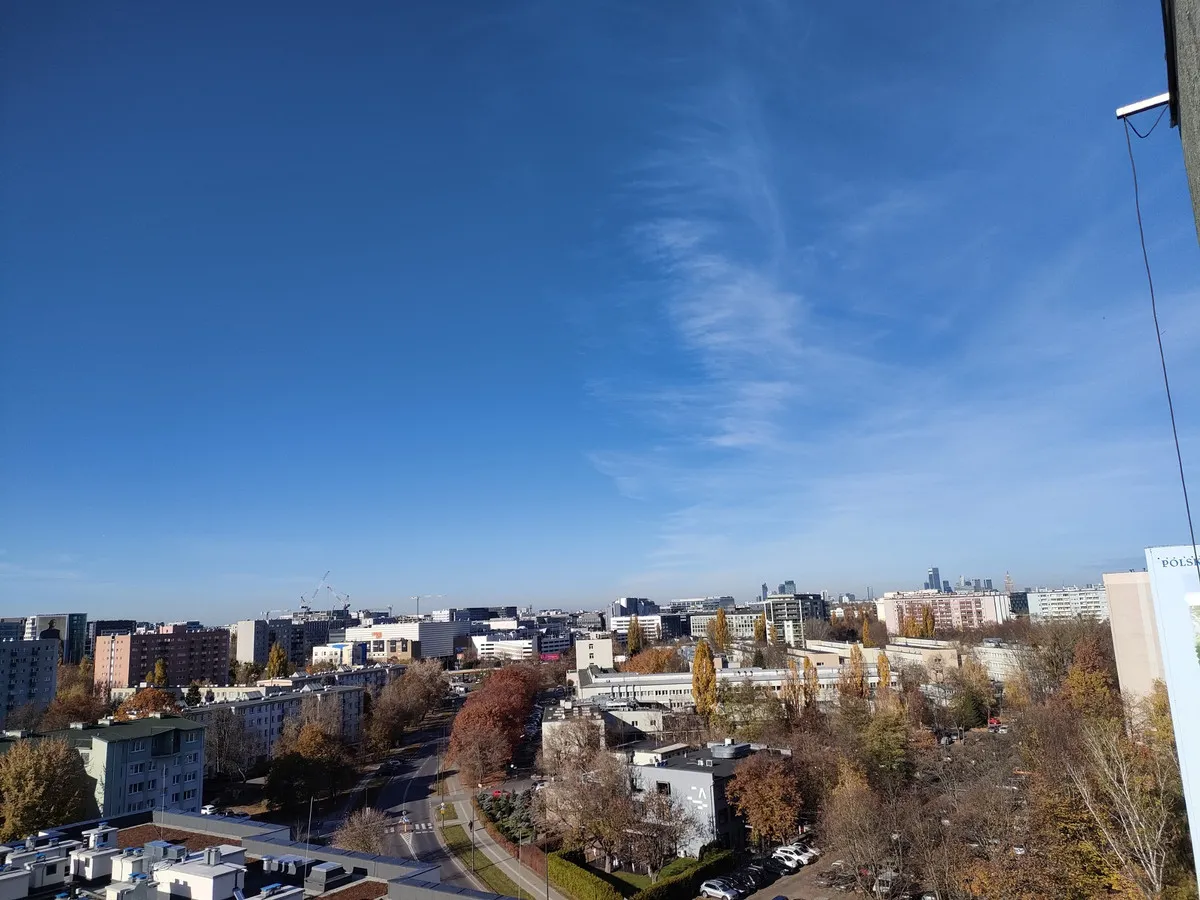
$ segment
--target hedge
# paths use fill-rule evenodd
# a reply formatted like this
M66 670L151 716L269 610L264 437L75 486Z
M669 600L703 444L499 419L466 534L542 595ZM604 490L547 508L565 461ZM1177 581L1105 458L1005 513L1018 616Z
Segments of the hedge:
M692 900L699 892L699 887L704 881L728 871L734 867L735 855L732 851L726 850L709 856L690 870L681 874L665 878L635 894L631 900Z
M532 844L526 844L516 845L504 835L479 803L476 797L472 796L471 802L476 812L477 818L483 825L486 831L501 848L511 857L515 858L519 863L532 869L536 874L544 876L546 872L546 855L540 848Z
M560 851L548 854L549 874L550 880L559 888L574 900L623 900L622 896L613 886L590 870L585 864L582 853L578 850Z

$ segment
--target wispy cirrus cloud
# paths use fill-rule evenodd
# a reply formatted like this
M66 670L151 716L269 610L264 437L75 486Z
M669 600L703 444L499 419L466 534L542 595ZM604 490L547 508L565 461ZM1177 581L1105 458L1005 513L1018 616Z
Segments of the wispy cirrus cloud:
M1159 388L1143 356L1150 348L1138 287L1113 290L1109 268L1118 215L1086 216L1073 232L1046 230L1032 246L994 213L1022 214L1003 207L1012 188L1001 171L972 171L970 164L863 170L863 153L841 166L821 152L825 169L810 170L811 132L794 124L779 105L799 67L768 49L779 37L760 21L764 64L743 58L710 60L708 85L669 105L673 118L637 185L642 222L631 230L630 247L656 274L652 296L663 323L661 354L676 361L675 375L596 380L592 393L653 429L650 441L597 449L589 458L626 495L661 511L658 540L627 586L641 583L737 590L739 583L711 583L737 572L743 587L772 571L836 579L830 587L868 584L944 553L964 568L1014 566L1065 578L1097 577L1082 566L1151 539L1173 501L1167 434L1139 427ZM1178 346L1200 326L1200 315L1175 302Z

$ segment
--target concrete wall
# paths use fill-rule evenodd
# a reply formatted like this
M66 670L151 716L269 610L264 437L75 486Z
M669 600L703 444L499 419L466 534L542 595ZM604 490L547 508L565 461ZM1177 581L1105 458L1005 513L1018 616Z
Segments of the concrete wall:
M1138 697L1149 695L1154 681L1164 679L1164 670L1149 576L1146 572L1103 574L1104 583L1107 590L1111 629L1120 690Z

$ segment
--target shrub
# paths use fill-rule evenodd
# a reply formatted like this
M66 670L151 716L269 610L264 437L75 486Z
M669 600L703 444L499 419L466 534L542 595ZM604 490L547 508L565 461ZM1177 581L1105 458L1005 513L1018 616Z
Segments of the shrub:
M724 850L716 853L711 853L688 871L665 878L635 894L631 900L692 900L698 893L702 882L733 869L736 857L732 851Z
M574 900L623 900L622 896L613 886L593 872L585 865L582 852L575 851L559 851L549 854L548 859L550 880L560 889Z

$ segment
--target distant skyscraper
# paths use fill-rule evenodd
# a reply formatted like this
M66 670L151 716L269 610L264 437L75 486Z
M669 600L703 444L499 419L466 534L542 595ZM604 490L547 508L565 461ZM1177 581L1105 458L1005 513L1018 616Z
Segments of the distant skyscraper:
M982 584L981 579L976 578L973 582L974 590L979 591L982 589Z
M769 594L769 589L767 584L763 583L761 586L761 598L764 602L766 600Z
M1012 594L1015 590L1015 585L1009 573L1006 573L1004 583L1004 589L1005 593Z
M780 593L787 594L793 594L797 593L794 580L786 580L781 587Z
M952 592L950 584L948 580L943 580L942 585L941 592L948 594Z
M932 590L943 591L942 581L938 567L930 567L927 573L926 588Z
M983 580L984 590L989 591L993 591L993 583L992 579L988 578Z

